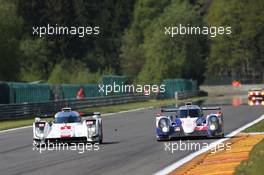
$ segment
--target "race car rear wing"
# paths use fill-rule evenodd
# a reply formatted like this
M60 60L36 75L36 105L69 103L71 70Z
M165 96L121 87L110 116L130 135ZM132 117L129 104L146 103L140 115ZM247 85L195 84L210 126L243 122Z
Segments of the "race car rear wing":
M178 108L166 108L168 109L164 108L166 109L161 109L161 112L177 112L178 110Z
M221 107L201 107L202 110L221 110Z
M162 111L160 112L176 112L180 109L176 108L165 108L160 110ZM202 110L221 110L221 107L201 107Z
M99 112L88 112L90 113L79 112L80 116L84 116L82 117L87 116L101 115L101 113Z

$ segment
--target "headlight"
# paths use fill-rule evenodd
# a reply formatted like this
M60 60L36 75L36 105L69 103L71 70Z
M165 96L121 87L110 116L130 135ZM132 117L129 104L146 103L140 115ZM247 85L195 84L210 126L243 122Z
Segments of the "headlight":
M37 137L41 139L45 138L44 137L44 135L43 131L41 131L38 127L35 131L36 138Z
M160 119L160 127L162 128L167 126L166 121L162 119L161 121Z
M93 135L96 134L96 126L94 125L90 126L92 127L88 127L88 130L89 134Z
M96 131L96 129L94 125L91 129L91 132L95 133Z
M219 122L218 124L219 121L217 117L215 116L213 116L209 118L209 129L212 130L217 130L219 126Z
M209 128L211 129L209 130L215 130L216 128L217 127L213 124L211 124Z
M169 132L169 120L165 118L161 118L163 119L160 119L159 123L159 127L162 131L163 132Z
M163 127L162 130L164 132L168 132L169 130L169 128L167 127Z
M217 118L216 117L212 117L210 118L211 122L217 122Z

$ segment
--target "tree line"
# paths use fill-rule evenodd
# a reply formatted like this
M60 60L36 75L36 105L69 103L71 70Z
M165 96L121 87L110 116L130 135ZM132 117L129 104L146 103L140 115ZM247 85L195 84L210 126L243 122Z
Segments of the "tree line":
M264 22L263 1L259 0L248 1L235 0L231 1L225 0L165 0L161 1L151 0L74 0L15 0L11 1L5 0L0 0L0 81L21 81L25 82L40 81L52 83L97 83L102 74L126 75L131 82L150 83L159 83L166 78L185 78L198 80L201 84L207 76L232 76L253 79L263 76L264 72L262 68L264 64L263 50L264 42ZM80 38L76 36L53 36L37 37L32 35L32 26L46 26L47 24L65 26L100 26L100 36ZM232 26L232 35L223 35L212 38L205 35L181 35L171 38L164 35L164 26L179 24L197 26Z

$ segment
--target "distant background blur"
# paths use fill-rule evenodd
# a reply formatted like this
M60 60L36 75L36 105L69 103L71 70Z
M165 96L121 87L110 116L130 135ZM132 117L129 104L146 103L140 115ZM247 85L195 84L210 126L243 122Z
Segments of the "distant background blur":
M166 0L159 1L155 0L39 0L0 0L0 81L8 81L31 82L38 81L52 83L97 83L102 75L109 74L127 76L130 82L151 83L161 83L164 78L181 78L197 80L199 84L230 84L234 79L244 83L264 83L264 1L260 0ZM32 26L46 26L47 24L65 26L100 26L100 36L80 38L76 36L49 36L41 38L32 35ZM178 24L194 26L232 26L232 35L219 35L213 38L203 35L189 35L170 38L164 35L164 26L178 26Z

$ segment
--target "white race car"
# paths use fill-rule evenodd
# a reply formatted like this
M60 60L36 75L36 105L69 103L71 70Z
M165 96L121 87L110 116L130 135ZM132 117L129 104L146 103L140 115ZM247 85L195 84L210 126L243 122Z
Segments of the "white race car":
M99 112L87 113L83 113L81 116L78 112L70 110L72 108L63 108L61 112L56 113L53 121L49 122L42 120L39 118L35 118L35 122L33 124L33 144L36 145L44 144L48 142L85 142L98 143L102 143L103 139L102 119Z

